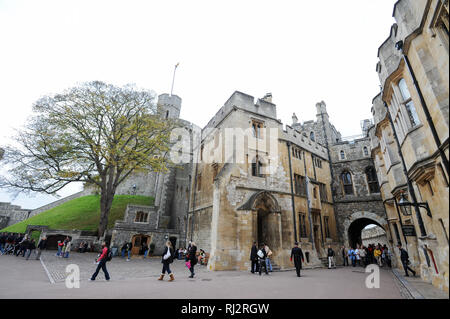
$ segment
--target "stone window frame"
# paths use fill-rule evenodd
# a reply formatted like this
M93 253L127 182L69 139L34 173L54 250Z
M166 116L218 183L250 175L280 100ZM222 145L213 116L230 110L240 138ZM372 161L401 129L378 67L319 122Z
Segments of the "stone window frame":
M301 175L297 174L294 173L294 193L297 195L301 195L306 196L306 190L305 177Z
M449 6L448 1L444 2L442 1L438 1L434 14L434 15L429 27L431 29L432 37L435 38L437 34L448 54L449 50Z
M313 131L311 131L309 135L310 140L314 141L315 143L315 132Z
M298 220L299 226L298 224L299 230L299 238L308 238L306 223L306 214L301 212L299 212L298 215Z
M340 150L340 160L345 160L346 158L345 151L344 150Z
M405 114L403 114L404 119L408 119L409 129L413 128L421 124L421 122L414 102L412 99L411 94L406 81L404 77L401 77L396 83L397 91L400 94L401 100L400 104L405 111ZM396 92L394 92L394 96L395 94Z
M368 188L369 194L376 194L380 193L380 187L379 185L377 173L375 167L371 166L367 166L364 171L365 172L367 188ZM369 175L370 172L368 171L372 171L372 180ZM376 184L376 188L375 186Z
M355 193L353 179L353 175L350 170L346 169L345 169L341 172L340 177L340 182L342 186L343 194L345 196L350 195L354 195ZM344 181L344 175L347 174L350 176L350 182L346 183ZM348 193L348 190L351 189L351 193Z
M331 238L330 228L329 225L329 216L323 216L324 227L325 233L325 237L327 238Z
M251 120L251 125L253 137L257 138L258 139L263 139L262 133L264 126L264 122L260 120L254 119Z
M258 154L256 154L253 158L251 164L251 176L256 177L264 177L263 170L264 165L263 162Z
M137 211L135 215L134 223L148 223L149 218L149 213L147 212L148 213L141 211Z

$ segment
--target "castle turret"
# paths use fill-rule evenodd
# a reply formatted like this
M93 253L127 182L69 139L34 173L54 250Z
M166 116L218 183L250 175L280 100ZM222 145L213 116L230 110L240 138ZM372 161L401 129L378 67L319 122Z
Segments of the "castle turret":
M328 114L326 109L326 105L324 101L320 101L322 102L316 103L317 114L316 112L316 114L317 120L320 121L329 122L329 119Z
M158 110L162 115L163 117L168 118L179 118L180 114L181 106L181 102L182 102L181 98L176 95L171 95L166 93L158 96L158 100L157 107L158 105Z

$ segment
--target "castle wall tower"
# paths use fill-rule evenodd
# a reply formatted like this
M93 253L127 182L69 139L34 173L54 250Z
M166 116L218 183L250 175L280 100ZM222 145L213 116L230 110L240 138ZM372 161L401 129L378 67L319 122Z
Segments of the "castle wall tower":
M180 114L181 106L182 99L176 95L172 95L165 93L158 96L158 104L157 102L158 111L161 112L162 116L166 118L179 118Z

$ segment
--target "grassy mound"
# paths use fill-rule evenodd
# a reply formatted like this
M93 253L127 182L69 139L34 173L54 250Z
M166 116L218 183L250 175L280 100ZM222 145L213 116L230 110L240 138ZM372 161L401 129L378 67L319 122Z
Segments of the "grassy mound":
M0 232L4 231L11 232L17 232L21 233L25 232L27 225L46 225L53 229L58 229L96 231L99 223L100 215L100 195L89 195L78 198L69 201L51 209L43 212L28 219L0 230ZM154 200L152 197L129 195L116 195L114 198L108 221L108 230L114 226L115 221L123 218L128 204L143 205L152 205Z

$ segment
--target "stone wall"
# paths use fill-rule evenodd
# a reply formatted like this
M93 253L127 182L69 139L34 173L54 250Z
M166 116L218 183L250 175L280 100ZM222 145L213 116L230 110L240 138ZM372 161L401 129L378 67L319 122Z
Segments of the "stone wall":
M14 224L22 221L28 218L28 217L31 213L31 210L26 209L22 209L21 207L16 205L12 205L11 203L4 202L0 202L0 229L10 226Z

